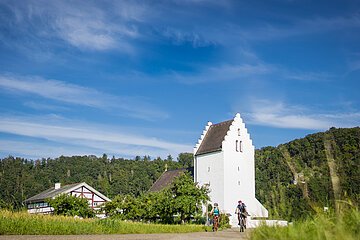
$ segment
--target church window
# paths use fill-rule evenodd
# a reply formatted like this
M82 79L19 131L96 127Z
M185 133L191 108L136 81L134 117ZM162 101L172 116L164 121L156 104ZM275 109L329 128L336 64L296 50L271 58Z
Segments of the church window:
M238 185L240 185L240 181L238 181Z
M238 165L238 171L240 171L240 167Z
M240 136L240 128L238 128L238 136Z
M239 142L240 141L236 140L236 152L239 152Z
M208 172L210 172L210 167L208 167Z
M240 141L239 144L239 149L241 153L243 151L242 146L242 141Z

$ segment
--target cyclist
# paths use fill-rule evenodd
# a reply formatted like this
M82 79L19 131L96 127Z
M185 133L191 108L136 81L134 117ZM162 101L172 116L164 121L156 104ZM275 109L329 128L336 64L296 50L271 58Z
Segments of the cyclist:
M238 202L237 208L236 206L235 214L239 215L238 216L238 221L239 221L238 225L240 225L241 216L244 220L244 226L246 230L246 219L248 215L246 208L246 206L240 199Z
M219 223L220 209L219 211L218 204L216 203L214 203L214 206L210 213L213 217L213 231L217 231Z

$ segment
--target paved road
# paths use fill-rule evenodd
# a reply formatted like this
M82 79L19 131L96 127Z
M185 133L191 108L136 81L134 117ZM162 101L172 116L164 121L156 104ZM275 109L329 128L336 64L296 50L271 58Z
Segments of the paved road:
M239 230L234 228L219 232L200 232L196 233L174 234L126 234L116 235L118 234L110 235L43 235L39 236L35 235L12 235L0 236L0 240L63 240L126 240L189 240L208 240L206 239L215 240L221 240L223 239L228 240L237 239L249 240L249 232L245 233L240 233Z

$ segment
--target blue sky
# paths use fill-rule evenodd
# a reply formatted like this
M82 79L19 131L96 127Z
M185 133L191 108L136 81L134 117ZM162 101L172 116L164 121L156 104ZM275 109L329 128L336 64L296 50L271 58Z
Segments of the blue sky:
M180 152L191 152L207 121L218 122L233 118L236 112L240 113L246 124L256 147L273 146L333 127L352 127L360 125L360 2L356 0L321 1L293 0L236 1L184 0L152 1L0 1L0 157L11 155L35 159L45 157L57 157L61 155L100 155L104 153L118 157L130 157L148 155L165 157L169 154L175 156Z

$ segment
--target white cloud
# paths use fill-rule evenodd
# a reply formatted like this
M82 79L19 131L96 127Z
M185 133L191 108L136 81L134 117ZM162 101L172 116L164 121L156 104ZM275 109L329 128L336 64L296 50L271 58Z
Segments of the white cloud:
M302 106L290 106L278 101L262 100L254 100L251 105L251 110L246 114L249 118L249 122L250 124L274 127L279 128L307 129L316 130L325 130L331 127L352 127L360 125L360 112L338 113L315 113L309 109Z
M55 22L58 29L59 36L72 45L81 48L100 50L105 50L117 48L121 48L122 51L131 53L133 51L132 46L123 38L133 38L139 36L135 28L128 27L125 25L115 25L89 13L89 15L77 16L67 16L57 19Z
M28 40L31 44L27 47L35 47L31 45L46 46L56 44L54 39L61 39L73 46L82 49L100 51L115 49L125 53L134 53L135 50L131 42L135 38L140 36L135 24L141 19L146 9L141 4L137 5L131 2L123 1L121 3L113 2L102 3L89 1L47 1L38 0L34 1L27 1L20 4L14 3L4 3L11 13L6 19L12 19L3 24L10 28L16 27L17 34L26 33Z
M128 97L116 96L104 93L91 88L83 87L78 85L66 83L66 82L55 80L44 79L40 77L27 77L11 75L0 75L0 88L7 90L30 94L35 94L44 98L55 100L59 102L97 108L104 110L118 110L117 113L135 118L145 119L150 120L167 118L168 114L156 109L154 106L134 97Z
M55 155L51 153L51 149L59 149L54 152L58 155L59 153L71 155L78 154L94 154L98 155L104 153L126 156L142 155L161 156L165 157L168 153L175 155L181 152L188 152L192 150L192 146L170 142L159 139L153 137L136 134L127 133L114 126L94 125L84 122L76 122L65 119L59 119L52 117L48 118L32 117L28 118L14 117L0 117L0 132L33 138L27 142L22 140L22 145L25 147L24 153L21 146L6 148L2 145L3 150L17 152L28 155L31 151L33 155L45 157ZM53 144L47 143L37 144L34 139L38 140L43 139L53 142Z

